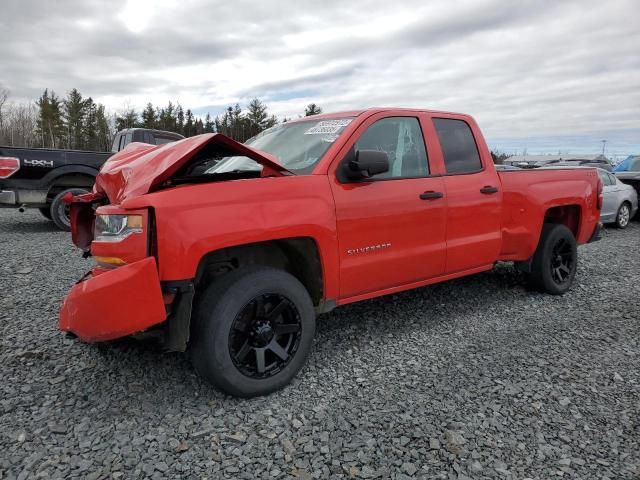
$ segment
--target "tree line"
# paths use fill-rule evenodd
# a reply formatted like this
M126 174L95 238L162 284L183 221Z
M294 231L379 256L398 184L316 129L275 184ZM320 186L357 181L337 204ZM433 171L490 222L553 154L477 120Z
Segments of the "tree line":
M188 137L205 133L222 133L238 141L243 142L262 131L279 123L278 119L268 111L267 105L257 98L250 101L244 111L239 104L228 107L223 113L213 117L208 112L203 118L194 114L192 110L170 101L166 106L155 106L150 102L140 111L128 106L117 114L108 113L105 106L96 102L90 97L84 97L75 87L63 98L47 88L37 101L24 103L9 102L9 91L0 87L0 145L30 147L73 149L100 151L109 151L116 132L123 129L140 127L171 131ZM322 109L313 103L306 107L304 115L309 116L321 113ZM283 122L290 120L284 117Z

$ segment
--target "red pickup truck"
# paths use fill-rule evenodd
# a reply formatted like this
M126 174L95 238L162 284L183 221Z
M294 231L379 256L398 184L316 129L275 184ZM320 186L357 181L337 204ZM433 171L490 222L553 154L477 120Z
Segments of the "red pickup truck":
M198 372L218 387L237 396L263 395L287 384L303 365L312 344L316 315L341 305L490 270L497 261L512 261L528 275L534 287L551 294L562 294L570 288L577 269L577 245L598 239L602 187L595 169L496 171L481 132L470 115L434 111L396 108L345 112L316 116L278 125L241 144L219 134L205 134L162 146L133 144L107 160L98 176L92 193L69 198L74 243L95 259L95 267L73 287L61 306L60 328L92 343L135 334L156 335L170 351L188 351Z

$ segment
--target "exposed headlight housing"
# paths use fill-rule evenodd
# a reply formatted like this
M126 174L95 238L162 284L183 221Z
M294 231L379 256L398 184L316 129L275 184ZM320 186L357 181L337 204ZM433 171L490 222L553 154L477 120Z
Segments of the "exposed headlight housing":
M101 242L119 242L131 235L143 232L143 220L141 215L105 214L97 214L95 220L94 241Z

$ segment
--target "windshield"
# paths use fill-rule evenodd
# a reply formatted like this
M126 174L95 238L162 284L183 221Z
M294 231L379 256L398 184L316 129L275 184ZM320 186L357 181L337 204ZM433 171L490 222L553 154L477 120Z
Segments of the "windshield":
M275 156L280 164L289 170L301 173L308 173L313 168L352 120L352 118L339 118L341 119L315 120L280 124L264 131L248 140L245 144ZM205 174L222 173L236 171L258 171L262 169L261 165L245 156L230 156L222 159L214 166L205 171Z

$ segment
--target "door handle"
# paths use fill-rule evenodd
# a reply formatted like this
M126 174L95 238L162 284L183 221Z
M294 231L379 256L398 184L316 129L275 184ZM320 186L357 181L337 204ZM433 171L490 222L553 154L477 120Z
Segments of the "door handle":
M425 200L431 200L436 199L443 198L443 193L441 192L431 191L427 191L419 195L420 199Z
M493 194L498 192L498 188L491 186L485 186L479 190L483 194Z

